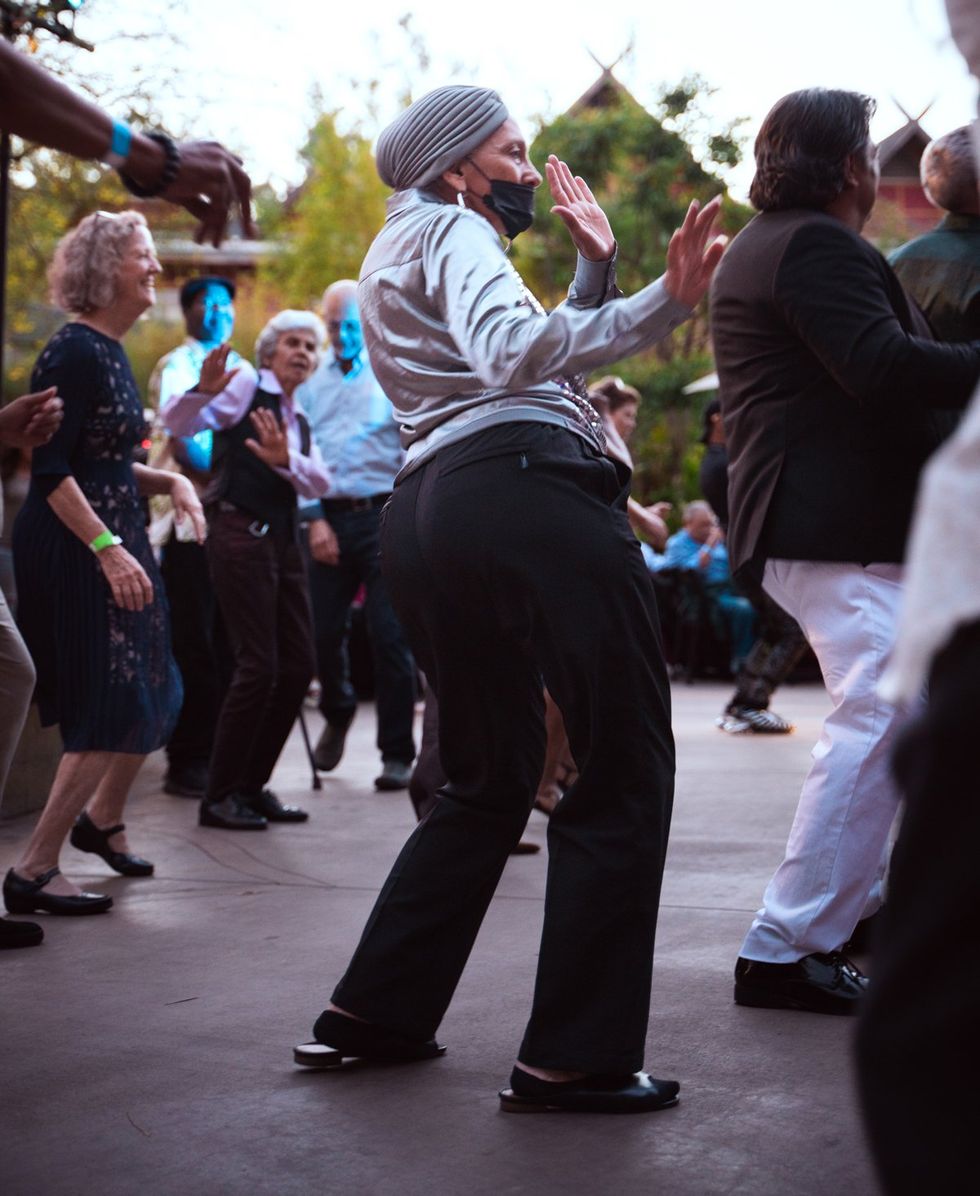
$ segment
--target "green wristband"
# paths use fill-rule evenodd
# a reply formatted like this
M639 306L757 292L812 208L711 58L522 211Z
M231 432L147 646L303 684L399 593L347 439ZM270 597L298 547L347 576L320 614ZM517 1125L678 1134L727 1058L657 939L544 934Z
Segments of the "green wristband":
M93 553L97 554L106 548L113 546L117 546L122 544L121 538L108 530L104 530L90 542L88 546Z

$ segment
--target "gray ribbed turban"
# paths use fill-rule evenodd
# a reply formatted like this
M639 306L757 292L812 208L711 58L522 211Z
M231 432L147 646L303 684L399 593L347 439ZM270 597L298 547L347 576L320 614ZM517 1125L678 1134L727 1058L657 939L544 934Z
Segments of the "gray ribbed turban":
M423 186L431 182L477 147L507 119L509 114L498 94L491 89L465 85L449 85L434 90L410 105L379 136L376 153L377 169L382 180L395 190Z

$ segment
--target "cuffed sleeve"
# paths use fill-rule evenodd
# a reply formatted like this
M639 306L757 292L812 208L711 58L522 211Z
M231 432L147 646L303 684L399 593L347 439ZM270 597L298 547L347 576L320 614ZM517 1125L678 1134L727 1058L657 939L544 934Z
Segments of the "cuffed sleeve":
M436 220L426 231L422 247L424 272L458 349L484 386L509 390L537 384L561 374L583 373L651 346L689 317L691 310L671 299L661 279L629 297L587 312L567 303L545 317L522 303L522 282L501 250L491 227L478 216L452 212L448 219Z
M289 447L289 468L276 468L276 472L293 486L299 497L310 500L323 497L330 490L330 480L328 470L316 445L311 443L309 455L304 455L299 449ZM317 506L314 518L321 517L322 512Z
M176 436L189 436L206 429L217 430L234 426L243 418L253 399L258 382L258 374L249 362L242 361L236 366L237 371L223 391L214 396L191 390L172 395L162 406L161 414L164 425L170 434Z

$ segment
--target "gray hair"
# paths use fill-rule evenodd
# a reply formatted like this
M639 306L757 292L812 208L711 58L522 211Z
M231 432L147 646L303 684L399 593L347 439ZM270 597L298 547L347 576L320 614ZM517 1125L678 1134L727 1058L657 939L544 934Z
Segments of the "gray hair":
M431 92L412 103L380 134L376 149L376 166L382 181L395 190L421 187L436 181L442 173L458 163L487 139L508 117L508 111L497 93L491 89L465 85L447 85Z
M326 329L320 318L312 312L288 309L278 313L267 322L255 341L255 356L257 367L262 368L275 350L280 335L288 331L303 330L313 332L317 341L317 358L319 358L326 340Z
M703 500L694 500L684 505L682 517L683 523L687 523L690 517L697 514L704 513L711 517L713 520L716 519L715 513L708 502Z
M962 126L930 142L923 153L920 164L920 174L922 185L931 201L938 207L954 213L975 213L977 209L977 174L970 127Z
M144 216L135 210L128 210L120 213L95 212L82 219L76 227L64 235L59 242L48 270L48 278L52 302L67 313L82 314L109 307L115 299L118 274L135 229L148 226Z

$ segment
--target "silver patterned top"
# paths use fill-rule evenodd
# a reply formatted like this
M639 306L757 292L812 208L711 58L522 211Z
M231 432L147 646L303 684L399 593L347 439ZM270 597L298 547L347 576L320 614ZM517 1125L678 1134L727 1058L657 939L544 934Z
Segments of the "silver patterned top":
M507 258L492 226L484 218L421 189L398 192L389 199L387 220L363 262L357 298L372 366L395 411L407 453L406 470L411 470L441 448L501 422L532 421L560 424L595 442L569 380L649 347L690 316L691 310L671 299L661 279L624 299L615 285L615 259L597 264L580 257L567 301L548 316L535 304Z

